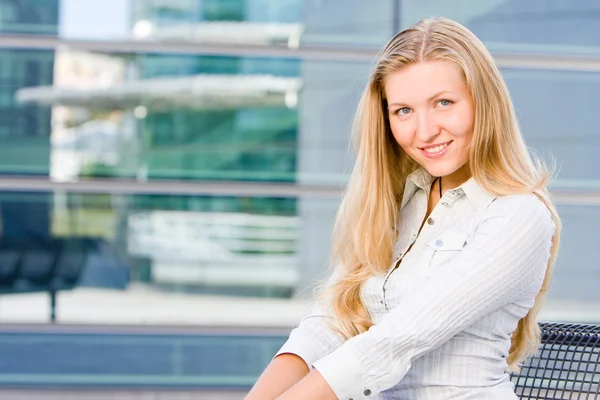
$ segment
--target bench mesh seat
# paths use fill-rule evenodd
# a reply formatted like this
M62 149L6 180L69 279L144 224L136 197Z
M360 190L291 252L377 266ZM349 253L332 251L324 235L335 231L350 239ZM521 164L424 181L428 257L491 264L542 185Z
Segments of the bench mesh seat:
M542 331L542 342L535 357L530 359L525 362L520 373L511 375L511 379L515 386L516 393L522 399L550 399L555 400L562 399L600 399L600 325L596 325L564 323L539 323Z

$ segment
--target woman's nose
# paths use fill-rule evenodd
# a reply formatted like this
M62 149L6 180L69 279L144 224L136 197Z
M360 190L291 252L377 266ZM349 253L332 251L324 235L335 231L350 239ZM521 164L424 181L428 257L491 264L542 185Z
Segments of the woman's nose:
M419 140L423 142L430 142L439 134L440 130L439 126L431 116L424 114L419 116L418 117L417 130L416 135Z

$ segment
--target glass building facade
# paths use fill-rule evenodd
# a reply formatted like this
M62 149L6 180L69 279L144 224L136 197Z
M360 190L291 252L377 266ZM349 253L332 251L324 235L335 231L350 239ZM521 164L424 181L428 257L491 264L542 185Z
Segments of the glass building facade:
M1 48L0 53L0 135L2 142L0 149L0 173L6 175L31 175L48 178L50 149L51 117L50 107L46 105L30 104L22 107L15 99L15 94L20 88L53 84L54 51L13 48ZM1 230L4 239L25 242L42 241L50 238L49 225L49 200L48 196L38 197L37 201L27 201L30 197L29 193L14 191L3 191L0 200ZM58 0L42 1L29 1L1 0L0 5L0 34L5 35L34 34L57 35L59 6Z
M252 383L290 329L310 309L310 288L328 266L329 235L342 190L353 164L349 133L357 102L378 51L397 31L427 16L442 15L457 20L473 30L491 50L509 86L527 144L542 157L557 164L557 177L551 188L564 224L562 248L542 320L600 322L599 257L600 241L595 229L600 221L599 116L593 108L600 77L600 7L595 1L495 0L478 1L360 0L103 0L0 0L0 206L2 222L0 236L0 353L17 362L0 366L0 385L48 385L59 381L71 387L111 386L204 388L224 387L242 390ZM57 295L56 323L51 325L45 276L56 275L64 281L68 271L77 279ZM31 286L14 280L16 264L21 271L38 271ZM259 329L263 336L244 336ZM86 256L76 264L74 254ZM33 360L36 351L46 355Z

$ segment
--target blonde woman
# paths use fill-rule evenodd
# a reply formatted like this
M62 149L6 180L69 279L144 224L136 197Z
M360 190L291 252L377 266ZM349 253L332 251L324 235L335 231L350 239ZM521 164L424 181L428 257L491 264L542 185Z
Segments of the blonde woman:
M488 50L468 29L453 21L441 18L424 20L396 35L383 50L359 105L356 122L357 161L336 220L332 249L335 270L320 298L320 306L297 327L247 396L247 400L374 399L517 399L507 371L518 369L519 363L535 351L540 341L536 316L548 287L559 244L560 220L547 192L548 172L530 157L520 132L508 90Z

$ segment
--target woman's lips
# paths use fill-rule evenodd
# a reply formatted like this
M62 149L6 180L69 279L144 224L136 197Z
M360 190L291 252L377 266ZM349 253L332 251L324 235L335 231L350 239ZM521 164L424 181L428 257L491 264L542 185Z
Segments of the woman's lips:
M445 155L452 141L444 143L438 145L430 146L426 148L419 148L419 149L426 158L433 159L437 159Z

